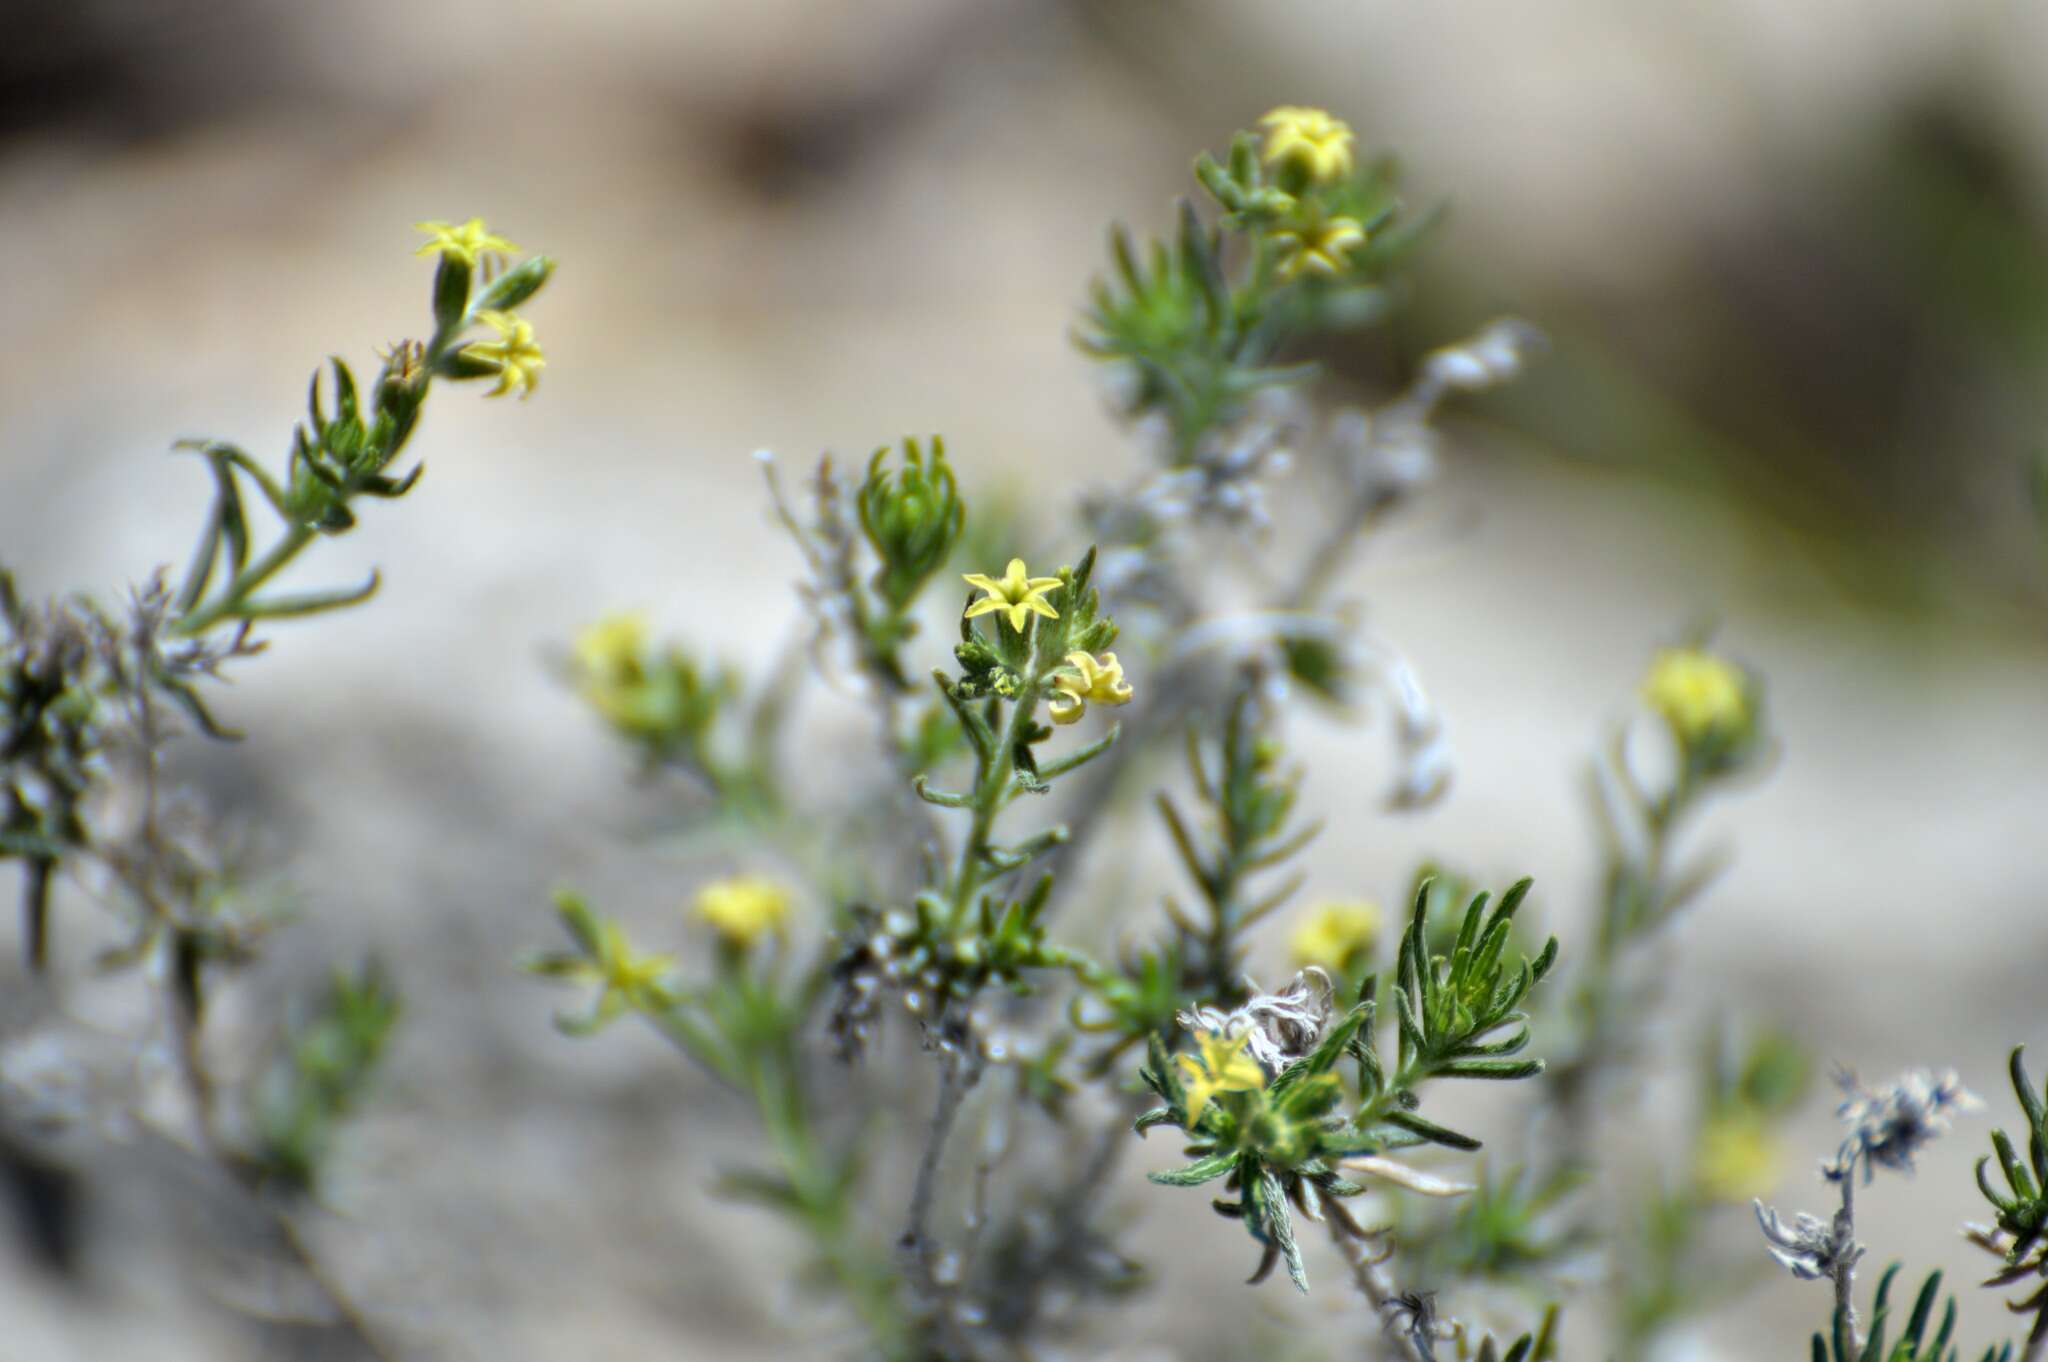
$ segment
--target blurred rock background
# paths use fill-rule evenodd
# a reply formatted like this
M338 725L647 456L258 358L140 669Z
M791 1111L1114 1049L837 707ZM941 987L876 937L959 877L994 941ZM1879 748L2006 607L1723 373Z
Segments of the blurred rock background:
M1409 162L1416 201L1450 198L1454 213L1396 327L1329 353L1331 398L1383 390L1413 356L1509 309L1545 326L1554 348L1518 388L1467 415L1429 510L1360 557L1350 584L1431 682L1462 757L1452 798L1424 816L1379 817L1383 734L1319 728L1308 802L1345 829L1313 852L1314 891L1394 897L1421 855L1448 855L1494 881L1528 871L1567 945L1594 887L1580 769L1653 647L1705 611L1766 676L1786 755L1766 786L1714 822L1739 859L1673 945L1676 1014L1774 1018L1868 1075L1952 1063L1999 1109L2008 1044L2048 1045L2048 584L2026 470L2048 440L2048 9L2016 3L1319 3L588 0L574 9L394 0L78 0L8 8L0 77L0 554L31 594L115 588L186 550L206 489L169 441L202 433L281 450L311 366L331 348L360 359L424 315L411 221L476 214L563 265L535 313L552 365L524 410L445 392L415 446L429 466L418 491L315 559L306 581L386 573L382 600L313 629L286 627L220 706L253 740L187 756L215 798L261 825L309 910L247 1002L252 1016L334 951L378 950L396 965L410 1009L381 1099L356 1128L321 1247L412 1359L575 1359L823 1354L832 1336L781 1271L790 1246L705 1191L713 1168L749 1138L733 1107L645 1035L571 1046L548 1027L556 999L509 964L552 934L545 891L570 878L661 933L695 875L644 844L648 799L549 670L550 652L597 610L640 603L711 651L759 663L781 646L796 558L768 526L752 450L860 452L903 433L943 431L971 490L1007 485L1057 499L1135 465L1066 332L1112 219L1163 226L1192 154L1277 102L1323 102ZM147 1147L90 1182L79 1282L59 1285L0 1238L0 1362L292 1356L189 1287L236 1276L202 1247L236 1239L205 1189L155 1167ZM1246 1247L1189 1198L1148 1195L1134 1173L1117 1194L1161 1280L1115 1357L1232 1357L1266 1312L1328 1320L1339 1356L1362 1320L1331 1271L1306 1304L1240 1288ZM1873 1255L1975 1272L1952 1223L1988 1122L1982 1118L1864 1206ZM1823 1309L1815 1291L1774 1279L1740 1311L1701 1321L1692 1357L1773 1356ZM1141 817L1125 833L1142 914L1164 884L1159 833ZM65 913L66 968L89 963L91 905ZM1817 1156L1834 1138L1824 1092L1793 1135ZM339 705L369 699L382 721L344 736ZM1802 1151L1779 1199L1816 1208ZM2004 1324L1989 1294L1965 1302L1980 1331ZM1166 1257L1194 1225L1214 1252ZM8 951L0 994L25 987Z

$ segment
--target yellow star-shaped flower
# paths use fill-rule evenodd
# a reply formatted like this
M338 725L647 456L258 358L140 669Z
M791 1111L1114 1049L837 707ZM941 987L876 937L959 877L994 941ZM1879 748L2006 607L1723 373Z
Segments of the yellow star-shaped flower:
M1733 736L1751 723L1751 697L1746 677L1737 665L1697 647L1663 649L1656 656L1642 686L1643 697L1665 720L1682 743L1695 744L1711 736Z
M1312 182L1327 182L1350 174L1353 168L1353 133L1347 124L1319 108L1282 105L1266 114L1259 122L1266 130L1263 158L1268 164L1289 163L1298 164Z
M1348 267L1348 252L1366 241L1368 235L1355 219L1338 216L1317 221L1300 223L1276 229L1270 238L1278 250L1278 272L1281 279L1291 280L1309 272L1336 275Z
M497 340L473 342L463 347L462 355L494 365L499 372L499 384L488 396L499 396L518 388L523 398L537 386L539 372L546 364L544 355L536 343L532 326L512 313L484 309L478 317L498 332Z
M677 971L674 956L635 952L616 922L606 921L600 926L597 958L589 972L603 988L594 1011L595 1022L606 1022L628 1009L659 1010L672 1002L663 982Z
M1049 712L1056 724L1070 724L1076 722L1084 715L1088 701L1114 706L1127 703L1133 696L1132 688L1124 681L1122 668L1113 652L1105 652L1099 660L1087 652L1076 650L1065 655L1065 667L1052 678L1055 691L1049 702Z
M1178 1057L1187 1110L1187 1130L1195 1126L1212 1098L1224 1092L1256 1092L1265 1089L1266 1077L1260 1066L1245 1053L1249 1034L1230 1035L1207 1031L1196 1031L1195 1037L1201 1056L1183 1055Z
M760 875L742 875L714 881L700 889L695 901L695 911L730 944L745 949L766 933L781 934L790 910L790 895L779 883Z
M476 264L480 253L515 253L519 248L509 241L489 231L481 218L474 217L461 224L429 220L414 224L415 230L428 233L431 239L419 248L415 255L438 253L455 257L472 266Z
M1045 592L1061 584L1057 577L1028 577L1025 562L1020 558L1013 558L1008 564L1004 578L999 580L980 573L964 574L964 580L972 586L989 594L967 606L965 617L971 619L984 614L1004 612L1012 629L1021 633L1026 626L1027 614L1034 613L1057 620L1059 612L1043 599Z

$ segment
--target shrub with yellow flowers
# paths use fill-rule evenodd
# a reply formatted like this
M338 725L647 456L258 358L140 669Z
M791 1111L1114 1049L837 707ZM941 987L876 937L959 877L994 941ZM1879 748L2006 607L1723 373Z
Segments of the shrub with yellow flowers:
M1361 797L1306 781L1298 720L1371 721L1392 740L1386 812L1425 808L1451 788L1452 732L1413 661L1344 594L1349 554L1428 491L1441 453L1440 409L1519 376L1539 338L1510 317L1420 355L1408 383L1363 410L1317 408L1317 344L1386 319L1434 215L1406 204L1391 162L1325 109L1280 106L1193 166L1199 191L1158 241L1118 228L1075 331L1142 457L1064 508L1049 496L1008 504L939 438L885 443L848 464L823 456L795 487L764 452L769 502L798 565L797 646L744 673L632 612L603 614L561 651L562 678L643 776L649 799L671 799L658 869L596 895L556 893L560 948L527 954L525 968L570 999L556 1025L579 1038L642 1022L729 1097L760 1132L715 1188L781 1219L807 1249L796 1279L829 1307L831 1353L886 1362L991 1362L1143 1350L1114 1308L1151 1271L1247 1247L1255 1284L1281 1270L1300 1292L1341 1273L1361 1312L1344 1326L1369 1355L1406 1362L1553 1362L1570 1340L1588 1356L1651 1357L1743 1283L1728 1234L1749 1200L1772 1259L1835 1292L1819 1362L1951 1362L1933 1279L1901 1322L1884 1277L1860 1311L1854 1189L1897 1170L1977 1103L1955 1074L1919 1070L1872 1089L1843 1074L1845 1135L1822 1175L1841 1205L1828 1220L1770 1210L1809 1057L1763 1018L1716 1019L1696 1061L1646 1045L1686 945L1668 930L1705 898L1720 861L1691 850L1697 824L1769 767L1776 745L1760 675L1700 637L1658 652L1592 765L1599 884L1567 958L1526 878L1496 896L1434 859L1399 883L1393 923L1356 884L1288 919L1326 815L1352 839L1379 835ZM84 603L28 604L0 572L0 858L21 863L29 967L51 969L54 877L78 870L123 911L106 963L158 991L188 1123L177 1135L275 1222L362 1355L391 1356L376 1318L315 1261L299 1228L400 1016L386 966L337 971L248 1074L216 1075L210 1001L282 917L165 779L172 715L217 736L209 685L260 648L257 629L365 601L378 581L296 594L278 574L421 476L400 462L436 383L532 397L548 362L523 311L553 270L474 218L418 223L434 266L428 332L390 347L370 384L334 360L276 469L223 441L188 442L211 476L212 500L184 575L157 574L117 613ZM1972 1233L2035 1322L2026 1362L2048 1355L2045 1107L2015 1052L2011 1068L2032 1160L2000 1130L1978 1175L1996 1222ZM1218 1218L1162 1252L1130 1209L1201 1185ZM1649 1129L1633 1093L1684 1066L1697 1098L1623 1152L1609 1131ZM20 1080L0 1062L0 1163L12 1156ZM1270 489L1283 471L1304 485L1299 517L1278 533ZM1250 1327L1210 1351L1274 1352ZM124 797L142 810L133 833L101 816ZM1451 1096L1495 1089L1513 1120Z

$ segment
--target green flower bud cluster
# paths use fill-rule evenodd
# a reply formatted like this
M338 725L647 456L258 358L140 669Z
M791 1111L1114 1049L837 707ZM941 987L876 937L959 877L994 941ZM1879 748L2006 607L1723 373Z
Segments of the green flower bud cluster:
M885 468L890 452L887 446L875 450L857 497L860 525L878 560L871 586L892 617L900 620L927 580L945 565L965 526L966 507L945 457L944 440L934 436L928 455L915 438L902 441L900 467Z

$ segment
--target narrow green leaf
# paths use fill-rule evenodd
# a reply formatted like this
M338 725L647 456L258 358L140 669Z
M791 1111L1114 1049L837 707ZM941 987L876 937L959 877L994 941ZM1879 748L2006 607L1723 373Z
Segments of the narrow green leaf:
M1233 1150L1207 1156L1181 1168L1146 1174L1149 1181L1162 1185L1186 1187L1199 1185L1227 1175L1235 1167L1238 1156Z
M1466 1151L1481 1149L1482 1143L1474 1138L1438 1125L1411 1112L1396 1109L1381 1117L1386 1122L1431 1142Z
M369 578L358 587L274 597L263 600L245 600L229 612L234 618L247 619L297 617L346 607L366 600L376 592L380 584L379 574L373 570Z

